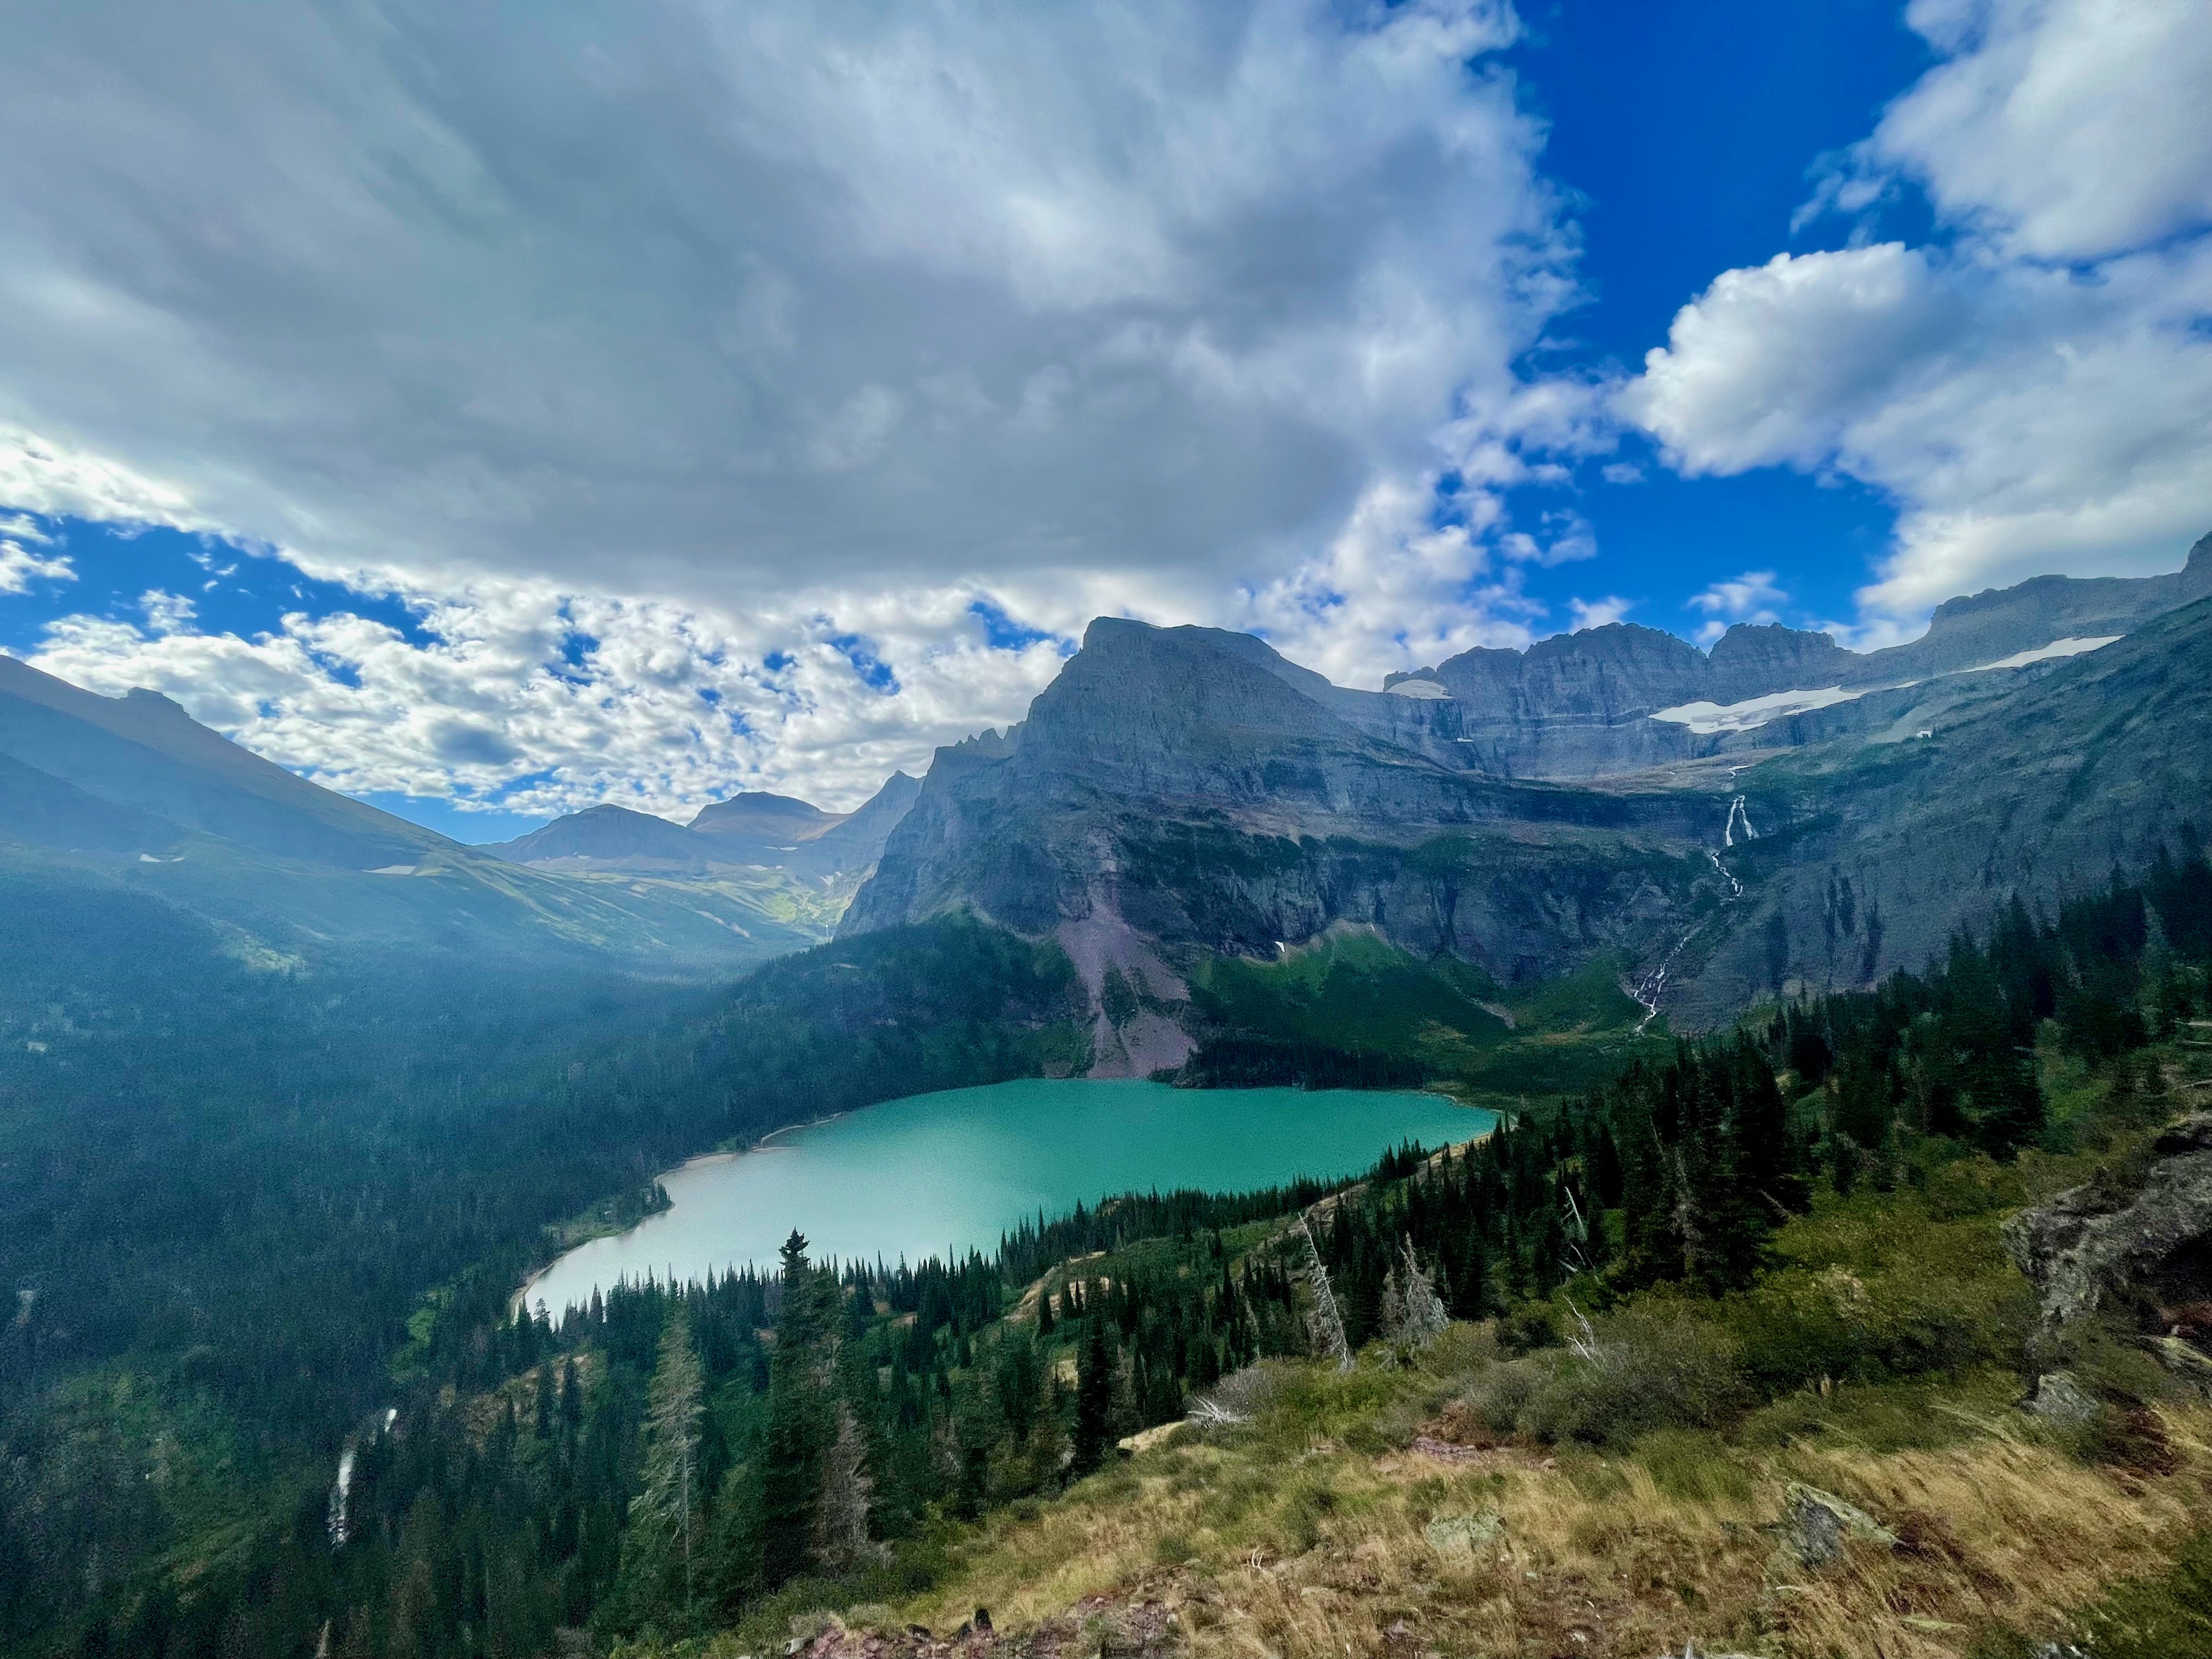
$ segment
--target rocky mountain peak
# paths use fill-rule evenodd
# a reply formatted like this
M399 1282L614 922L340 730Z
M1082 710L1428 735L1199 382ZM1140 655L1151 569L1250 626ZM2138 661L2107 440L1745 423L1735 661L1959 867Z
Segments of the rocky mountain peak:
M1707 659L1710 701L1724 704L1765 695L1778 690L1838 685L1855 678L1865 660L1861 655L1838 646L1829 634L1790 629L1780 624L1738 624L1729 629L1713 646Z
M703 807L690 821L690 829L703 835L759 842L796 843L814 839L842 822L845 815L829 813L805 800L766 792L746 791Z

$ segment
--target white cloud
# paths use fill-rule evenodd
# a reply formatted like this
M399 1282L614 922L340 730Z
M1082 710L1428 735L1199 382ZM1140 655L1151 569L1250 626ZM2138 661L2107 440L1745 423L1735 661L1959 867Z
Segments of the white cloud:
M77 580L71 559L65 556L43 556L28 550L19 538L41 543L46 539L23 520L0 520L0 594L21 594L27 592L33 580L63 582Z
M1943 288L1923 253L1896 242L1833 252L1777 256L1764 266L1726 271L1672 321L1668 345L1647 353L1645 373L1621 395L1625 412L1662 442L1670 465L1686 474L1731 474L1778 462L1815 467L1833 453L1853 418L1883 408L1899 385L1957 333L1964 308Z
M1776 571L1748 571L1735 579L1716 582L1688 601L1691 607L1704 612L1708 619L1697 632L1698 643L1710 647L1734 623L1771 624L1780 620L1779 607L1788 602L1789 595L1778 586Z
M974 605L989 596L957 587L890 596L817 593L816 606L738 616L562 592L547 584L487 579L458 592L397 591L416 617L421 640L352 613L288 615L278 629L251 640L196 629L189 602L155 591L141 600L147 624L79 615L52 623L33 665L109 695L144 684L173 696L198 718L335 788L444 796L526 813L556 813L608 800L675 816L740 787L793 789L832 807L857 805L892 769L924 765L933 747L1018 718L1062 661L1057 641L993 649ZM864 653L890 671L897 691L879 690L854 671L853 656Z
M157 635L167 635L186 630L197 617L196 605L189 599L157 589L149 591L141 595L137 605L147 621L148 627Z
M1437 527L1431 481L1389 480L1371 488L1326 551L1265 586L1246 591L1241 605L1222 615L1156 615L1158 621L1206 620L1259 633L1286 655L1341 684L1376 689L1389 672L1431 665L1478 645L1525 647L1534 636L1528 623L1542 611L1522 593L1518 570L1498 565L1485 540L1497 527L1498 509L1493 497L1478 494L1464 500L1467 521Z
M1556 204L1533 169L1540 135L1503 75L1473 67L1514 38L1504 0L1432 0L1372 10L1316 0L1156 0L1120 9L586 1L556 27L498 28L471 10L396 0L347 9L186 9L122 0L61 11L0 61L0 417L33 437L0 445L0 495L33 509L216 528L334 571L396 565L428 583L496 573L700 605L781 604L813 586L1012 580L1035 573L1145 605L1201 578L1220 595L1280 577L1334 537L1372 487L1436 473L1468 441L1509 451L1558 414L1529 404L1510 365L1572 291Z
M1661 441L1670 464L1694 475L1782 465L1853 477L1890 494L1900 506L1895 549L1861 599L1860 641L1898 638L1944 597L2053 570L2100 575L2171 569L2212 519L2212 240L2201 234L2212 217L2212 33L2189 3L1922 0L1908 17L1948 58L1890 109L1874 135L1824 184L1815 208L1854 212L1911 181L1924 189L1956 238L1947 246L1859 245L1725 272L1680 313L1617 407Z
M1889 109L1858 156L1862 170L1906 172L1923 184L1939 212L2014 256L2039 260L2088 261L2138 250L2212 223L2212 123L2206 108L2212 83L2212 26L2199 0L1912 0L1908 22L1949 58Z
M1572 631L1577 631L1607 626L1621 622L1631 609L1632 602L1616 597L1609 597L1593 601L1575 599L1570 601L1572 616Z
M1149 0L1116 9L585 0L555 27L500 28L470 9L391 0L349 9L192 9L124 0L58 13L0 71L0 507L207 532L416 610L427 643L351 616L298 616L255 641L204 632L181 607L57 623L39 661L102 690L152 684L264 752L349 788L490 795L546 811L616 798L671 811L743 785L782 786L846 805L938 743L1016 718L1094 614L1255 628L1323 671L1362 684L1479 642L1526 642L1533 617L1519 568L1589 556L1589 526L1568 514L1516 530L1497 492L1551 482L1609 442L1603 389L1583 379L1523 380L1513 365L1577 294L1561 202L1534 168L1541 135L1493 57L1517 31L1505 0L1417 0L1389 8L1322 0ZM975 605L1045 640L995 647ZM843 639L863 640L894 684L848 661Z

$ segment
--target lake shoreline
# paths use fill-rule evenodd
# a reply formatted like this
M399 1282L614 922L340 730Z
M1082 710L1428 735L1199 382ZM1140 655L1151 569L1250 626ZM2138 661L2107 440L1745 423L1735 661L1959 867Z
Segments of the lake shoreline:
M1126 1193L1188 1189L1221 1194L1254 1192L1304 1180L1328 1185L1360 1176L1382 1154L1409 1140L1430 1146L1462 1146L1494 1132L1504 1115L1437 1089L1307 1091L1282 1087L1187 1091L1140 1079L1023 1079L890 1100L775 1127L741 1147L726 1146L685 1160L653 1178L670 1202L629 1228L606 1227L533 1266L513 1296L517 1310L544 1303L553 1317L625 1282L690 1281L745 1267L771 1272L776 1248L794 1224L824 1254L911 1261L990 1251L1012 1229Z

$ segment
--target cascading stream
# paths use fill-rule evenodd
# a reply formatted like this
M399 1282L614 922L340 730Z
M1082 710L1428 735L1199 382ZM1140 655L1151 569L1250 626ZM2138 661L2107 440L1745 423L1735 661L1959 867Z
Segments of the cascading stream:
M371 1443L391 1431L398 1417L397 1407L390 1407L371 1419L368 1424L348 1437L342 1448L329 1501L327 1527L332 1547L343 1546L349 1536L348 1506L350 1489L361 1444L364 1437Z
M1709 918L1691 927L1664 955L1656 967L1630 992L1632 996L1646 1012L1635 1030L1639 1036L1661 1012L1660 1000L1672 966L1682 951L1705 927ZM1758 839L1758 833L1749 819L1746 796L1738 793L1730 799L1723 826L1723 848L1719 850L1708 849L1708 855L1717 873L1729 884L1722 902L1724 907L1742 897L1743 885L1722 860L1721 851L1734 848L1739 826L1746 841Z

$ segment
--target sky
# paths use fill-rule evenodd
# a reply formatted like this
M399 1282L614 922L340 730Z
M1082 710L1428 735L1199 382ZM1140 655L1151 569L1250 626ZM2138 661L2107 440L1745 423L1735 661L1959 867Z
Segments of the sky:
M31 0L0 21L0 649L102 692L148 684L280 763L472 842L606 800L679 817L739 788L773 788L847 809L947 741L1017 720L1101 613L1248 629L1342 684L1620 619L1708 643L1734 622L1784 621L1864 648L1915 636L1942 599L2047 573L2130 574L2177 568L2212 513L2212 33L2196 0L1143 0L1108 9L943 0L926 8L726 0L578 0L527 10L394 0L279 9L195 0Z

